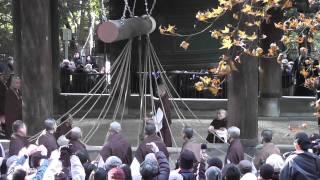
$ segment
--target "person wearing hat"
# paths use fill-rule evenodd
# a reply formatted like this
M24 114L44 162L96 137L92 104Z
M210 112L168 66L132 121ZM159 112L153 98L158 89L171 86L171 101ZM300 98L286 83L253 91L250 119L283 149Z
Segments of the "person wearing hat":
M263 165L268 157L273 154L277 154L280 155L280 151L278 147L277 147L271 142L272 140L273 134L272 130L268 129L266 129L261 132L262 143L262 147L261 150L257 151L257 152L253 160L253 162L256 168L259 169L261 165Z
M47 148L48 152L48 157L50 157L52 151L53 151L59 148L58 147L57 141L54 135L54 133L56 129L56 122L54 119L50 118L49 118L44 121L44 125L45 129L43 133L39 136L37 143L39 145L43 145Z
M280 173L280 179L287 180L309 179L318 180L320 179L320 158L317 156L307 151L310 147L311 143L307 134L302 132L295 134L294 146L295 148L295 152L293 153L286 159L285 164L283 168Z
M132 151L131 146L128 141L127 138L122 135L121 131L122 129L120 123L119 123L115 121L110 124L110 126L106 140L106 142L101 151L100 150L100 155L104 162L108 157L112 156L116 156L120 158L124 164L128 164L130 165L132 161Z

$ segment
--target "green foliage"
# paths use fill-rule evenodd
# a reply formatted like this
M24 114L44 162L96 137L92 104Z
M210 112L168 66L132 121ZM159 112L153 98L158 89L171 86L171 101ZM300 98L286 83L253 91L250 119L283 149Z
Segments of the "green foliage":
M11 5L11 0L0 0L0 53L11 54L13 53L12 49L13 43L13 28L11 12L12 4Z

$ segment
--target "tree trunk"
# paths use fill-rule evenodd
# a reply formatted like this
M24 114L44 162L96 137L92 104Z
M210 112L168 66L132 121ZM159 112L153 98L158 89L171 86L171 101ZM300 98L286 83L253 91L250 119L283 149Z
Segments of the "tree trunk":
M21 35L20 52L21 58L18 60L21 65L22 84L23 110L23 119L27 124L31 135L41 130L44 119L53 116L53 96L52 73L52 51L51 10L51 0L29 0L27 1L20 1Z

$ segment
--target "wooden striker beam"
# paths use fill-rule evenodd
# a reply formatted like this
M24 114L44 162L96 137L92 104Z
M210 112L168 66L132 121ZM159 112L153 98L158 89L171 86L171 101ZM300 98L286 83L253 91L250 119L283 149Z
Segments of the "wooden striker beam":
M156 21L150 16L145 15L141 17L134 17L122 20L111 20L104 22L98 26L97 30L97 34L100 40L106 43L110 43L122 40L134 38L134 37L138 36L152 33L155 30L156 26Z

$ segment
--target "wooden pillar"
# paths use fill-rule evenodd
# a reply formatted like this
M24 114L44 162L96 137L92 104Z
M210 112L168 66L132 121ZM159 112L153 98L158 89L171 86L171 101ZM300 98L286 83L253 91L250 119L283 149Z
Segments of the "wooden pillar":
M260 116L271 117L277 117L280 115L280 111L279 100L281 96L281 70L280 66L277 62L276 58L261 58L260 61L259 88L260 92L259 107L259 114Z
M241 139L243 139L246 145L251 146L255 145L257 143L258 123L258 60L256 57L248 56L241 56L241 64L237 64L238 71L233 71L228 80L228 126L236 126L240 128L241 132Z
M29 130L29 134L37 133L42 128L43 120L53 115L53 97L52 74L52 59L51 16L51 0L30 0L26 1L24 0L20 2L21 37L20 52L20 59L17 60L21 65L22 86L23 108L23 120L27 123Z

